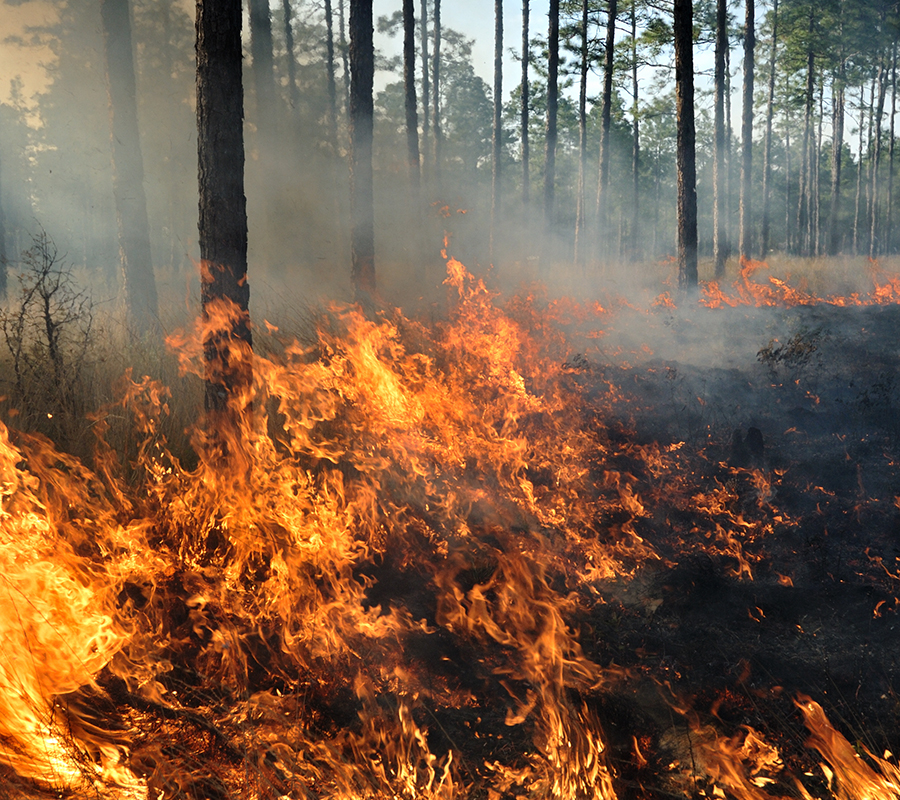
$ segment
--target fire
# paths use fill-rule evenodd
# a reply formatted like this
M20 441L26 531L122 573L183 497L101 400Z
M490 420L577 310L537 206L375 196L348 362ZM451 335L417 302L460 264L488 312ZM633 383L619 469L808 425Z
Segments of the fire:
M603 697L628 688L645 666L620 667L616 641L596 612L611 596L639 587L623 609L651 620L665 601L648 593L654 573L698 552L717 559L742 587L759 578L763 542L796 523L774 505L782 473L761 466L715 464L700 478L696 453L682 441L636 441L622 412L629 394L599 367L596 331L611 313L601 305L551 301L538 292L504 301L456 260L447 258L450 313L430 326L392 310L369 316L357 307L334 306L322 312L311 342L280 340L276 325L256 354L238 342L222 363L253 363L227 430L195 429L192 454L176 454L163 435L169 391L151 380L125 376L120 404L95 414L96 454L90 468L40 440L0 429L0 567L5 595L0 608L0 761L22 778L85 798L96 789L121 798L203 797L449 800L468 797L614 800L622 772L656 769L657 735L632 731L616 740L602 711ZM781 752L751 725L730 737L696 726L699 762L714 795L763 800L789 772ZM896 768L886 759L854 760L815 702L799 700L834 797L896 798ZM171 340L186 374L209 379L203 352L208 339L235 322L223 306ZM107 443L114 419L128 418L137 441L128 460ZM805 297L774 281L762 296L776 302ZM737 298L757 301L748 263ZM746 611L761 626L768 616L761 604ZM577 348L570 333L585 326ZM656 310L675 308L665 295Z

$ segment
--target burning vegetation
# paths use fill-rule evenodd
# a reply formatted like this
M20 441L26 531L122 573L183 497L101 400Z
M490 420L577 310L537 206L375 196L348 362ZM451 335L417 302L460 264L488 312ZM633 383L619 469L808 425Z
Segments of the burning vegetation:
M221 432L198 427L184 453L167 441L170 391L150 379L126 379L119 402L91 415L95 454L80 461L39 436L4 428L0 442L2 601L0 605L0 798L490 798L728 797L744 800L784 797L884 800L900 797L897 759L898 545L896 370L897 278L878 274L871 295L823 301L781 282L756 283L749 263L732 290L707 285L702 308L681 311L665 298L641 308L551 300L537 291L503 300L452 258L448 260L449 312L437 322L335 306L320 314L306 343L256 331L252 392L224 450ZM203 327L170 337L185 372L203 376ZM731 364L712 366L695 345L717 331ZM127 450L109 445L115 425L132 432Z

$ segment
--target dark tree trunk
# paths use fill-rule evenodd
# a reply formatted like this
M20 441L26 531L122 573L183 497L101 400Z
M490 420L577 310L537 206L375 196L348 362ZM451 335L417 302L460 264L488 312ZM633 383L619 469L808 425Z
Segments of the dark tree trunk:
M528 206L530 199L530 168L529 117L529 76L530 54L529 23L529 0L522 0L522 46L521 50L522 66L520 118L522 170L522 198L523 206Z
M275 102L276 94L274 72L273 43L270 12L268 0L249 0L249 17L251 40L250 46L252 62L252 70L256 97L258 124L264 140L273 133L272 127L275 119Z
M771 166L772 144L772 134L774 111L774 106L778 21L778 0L774 0L773 9L773 17L772 40L770 52L764 147L763 184L762 194L763 206L761 225L761 251L764 258L768 255L770 238Z
M601 111L601 124L597 198L596 207L597 234L599 238L599 248L602 255L610 255L607 243L609 232L608 194L609 188L610 141L610 130L615 38L617 11L617 0L608 0L607 13L607 32L605 49L604 76Z
M249 291L247 280L247 221L244 188L243 103L241 36L241 0L196 0L197 101L199 180L199 242L201 262L201 303L203 319L208 325L204 346L206 365L206 410L215 417L209 430L218 430L215 422L220 419L232 431L236 430L249 397L252 382L251 337L248 307Z
M151 256L149 225L144 187L144 174L137 115L136 86L129 5L128 0L103 0L101 7L106 57L114 190L126 308L133 332L141 337L158 329L158 309L156 285Z
M502 0L495 0L494 7L495 12L493 110L492 139L491 217L490 222L490 258L495 259L495 244L501 204L502 106L503 105L502 90L503 25L503 9Z
M342 62L342 74L344 94L344 110L349 123L350 93L350 80L349 49L346 36L345 11L344 0L338 0L339 34L339 44Z
M693 67L693 24L691 0L675 0L673 23L675 51L675 71L677 131L677 204L678 268L679 287L684 291L691 293L696 291L698 284L698 251L695 140Z
M742 258L750 258L752 245L752 162L753 107L755 44L755 0L745 0L744 71L742 122L742 153L740 207L740 234L739 249Z
M852 235L854 256L859 254L859 238L862 197L862 181L864 157L865 138L864 134L866 123L865 88L863 85L860 89L860 101L859 152L857 167L857 176L854 211L854 218ZM874 92L874 85L872 91Z
M640 254L639 238L640 234L639 215L640 202L639 189L640 144L639 101L638 66L637 55L637 29L636 0L631 1L632 72L633 107L632 118L632 209L631 232L631 258L638 261Z
M882 148L882 137L881 132L887 83L887 70L883 53L879 63L878 82L879 90L874 123L874 148L871 171L871 192L869 254L869 258L874 258L879 251L878 243L879 227L878 223L879 217L880 171Z
M415 79L415 33L414 0L403 0L404 38L404 72L406 128L409 171L414 203L418 197L420 185L420 157L418 131L417 102Z
M5 299L7 292L7 269L8 263L7 236L7 223L2 202L3 188L5 184L6 178L3 167L5 159L0 159L0 300Z
M548 38L548 46L549 54L548 63L547 108L545 150L544 192L544 212L546 224L551 227L553 221L555 198L555 167L557 143L558 87L559 47L559 0L550 0L548 16L549 23Z
M376 289L375 270L373 156L373 92L374 70L373 19L372 0L350 0L350 70L351 78L350 101L351 197L351 243L352 277L357 301L368 305L374 298Z
M810 211L811 183L810 154L812 142L812 114L815 83L814 62L814 53L810 48L807 53L807 69L804 126L801 155L797 224L797 230L800 237L800 246L799 251L801 255L810 255ZM810 32L812 29L812 16L810 22Z
M898 44L895 39L892 48L891 86L891 107L889 141L889 164L887 194L887 207L885 221L884 244L883 251L891 255L894 251L893 236L893 210L894 206L893 199L894 173L895 133L897 79L897 66Z
M728 214L726 192L726 159L725 92L726 51L729 46L727 27L727 0L717 0L716 11L716 34L714 80L715 103L714 118L714 155L713 170L714 192L714 227L713 231L714 273L717 279L724 277L726 261L729 255L729 247L726 232L726 221Z
M296 63L292 23L293 15L291 0L282 0L283 22L285 39L288 95L292 116L296 119L298 115L300 100L296 77ZM330 0L326 0L326 7L327 13L330 18ZM328 31L330 35L330 25Z
M337 151L338 147L337 102L337 94L335 68L333 24L333 10L331 0L325 0L326 42L326 73L328 104L328 123L330 142L332 148Z
M580 86L578 111L579 117L579 166L576 205L576 217L574 251L574 260L576 265L583 265L586 259L587 248L585 230L586 175L587 169L587 115L586 111L587 95L587 81L589 68L588 33L588 20L589 4L588 0L582 0L581 15L581 38Z
M422 126L422 152L426 155L422 160L423 179L427 183L429 177L428 160L427 156L430 137L430 89L428 43L427 14L427 0L421 0L420 7L421 68L423 121Z
M820 188L821 171L820 167L822 147L822 134L824 114L824 77L819 83L819 105L814 149L812 155L810 167L813 178L812 185L812 196L811 205L812 209L811 230L812 250L814 255L819 256L822 252L822 247L820 231L821 204L820 200L821 196Z
M434 50L432 79L433 93L434 163L434 174L436 182L440 183L441 163L442 137L440 97L440 82L441 76L440 63L441 37L442 33L441 26L441 0L434 0L433 19L433 46Z
M840 207L842 198L841 183L844 121L844 97L845 63L842 56L837 72L834 76L832 83L832 96L833 100L832 119L831 180L828 241L827 251L829 255L833 256L837 254L840 248L841 234L839 227Z

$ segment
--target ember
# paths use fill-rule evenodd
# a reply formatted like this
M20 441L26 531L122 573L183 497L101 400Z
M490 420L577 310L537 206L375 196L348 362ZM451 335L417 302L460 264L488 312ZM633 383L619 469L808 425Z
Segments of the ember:
M396 312L367 317L357 307L334 307L321 315L314 343L271 340L254 358L254 394L242 423L242 469L218 459L199 428L194 435L195 464L175 454L163 435L168 390L149 379L130 381L118 407L96 416L97 451L90 468L39 438L4 430L0 446L3 502L0 719L1 797L226 798L601 798L658 796L900 798L896 751L897 472L893 384L852 384L864 377L838 322L871 352L898 320L892 279L881 276L869 298L828 299L831 329L824 330L820 301L781 282L753 284L748 263L732 296L707 287L706 309L680 310L669 297L645 311L614 302L584 306L534 295L504 301L452 258L447 261L452 309L431 327ZM763 350L775 331L806 341L808 358L754 356L730 371L665 358L664 329L686 354L724 315L741 315L742 335ZM128 415L139 438L136 461L128 465L103 439L112 413ZM171 339L185 370L203 375L200 327ZM633 348L626 332L634 315L642 318L646 339Z

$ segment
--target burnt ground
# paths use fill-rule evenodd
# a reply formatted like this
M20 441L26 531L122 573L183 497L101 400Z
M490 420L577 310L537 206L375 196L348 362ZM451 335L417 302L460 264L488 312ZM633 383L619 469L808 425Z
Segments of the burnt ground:
M653 782L664 792L668 759L684 759L691 737L687 721L672 714L669 701L676 697L695 710L694 723L708 723L730 735L749 724L779 746L787 764L800 776L817 757L804 747L807 735L793 700L803 694L816 699L849 742L878 754L900 749L900 468L900 308L895 306L844 308L818 306L787 309L735 309L661 313L624 322L601 346L630 362L605 374L623 387L628 401L618 405L639 440L681 443L695 493L717 492L728 511L720 518L726 527L739 517L749 523L738 537L751 570L740 575L736 557L710 546L717 538L690 516L690 504L678 499L658 503L637 529L669 562L644 567L636 579L608 586L608 604L596 606L588 622L596 642L595 657L632 669L640 678L617 700L619 719L607 726L622 755L634 730L651 731L658 758L643 770L621 761L623 783L640 797ZM656 701L648 684L665 684ZM652 477L636 476L651 493ZM649 341L652 353L639 351Z

